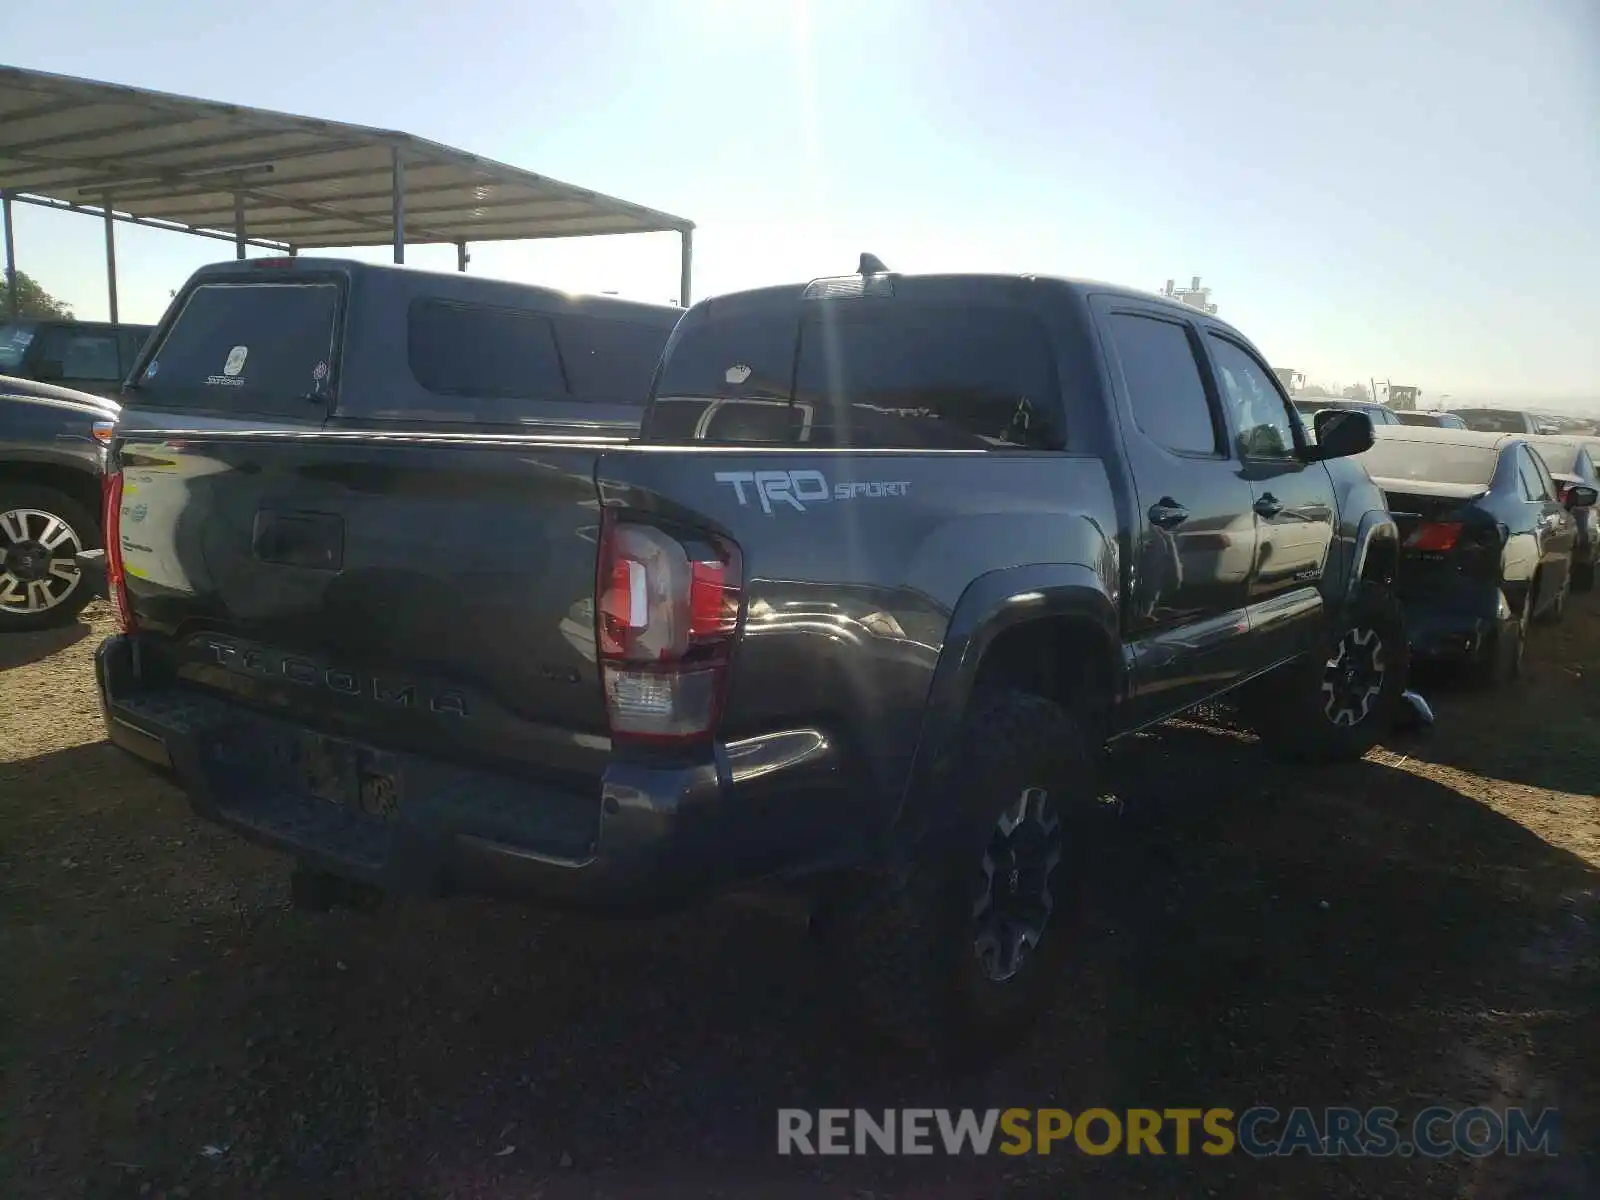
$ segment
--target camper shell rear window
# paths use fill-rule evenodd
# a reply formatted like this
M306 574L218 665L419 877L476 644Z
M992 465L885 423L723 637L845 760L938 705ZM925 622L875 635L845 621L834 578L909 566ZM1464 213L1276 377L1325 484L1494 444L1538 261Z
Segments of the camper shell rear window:
M155 407L303 418L326 402L332 391L343 287L333 278L263 282L228 279L202 282L191 288L158 345L132 383L142 404Z

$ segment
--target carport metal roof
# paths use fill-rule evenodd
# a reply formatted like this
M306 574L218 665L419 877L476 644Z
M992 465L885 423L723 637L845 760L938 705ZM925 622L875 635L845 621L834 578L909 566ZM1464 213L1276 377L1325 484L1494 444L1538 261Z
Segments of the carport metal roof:
M241 259L247 244L293 254L301 247L394 246L394 261L403 262L407 243L455 243L461 270L466 270L468 242L677 231L682 239L681 300L688 305L693 222L409 135L0 65L0 180L8 280L15 269L11 208L14 202L89 213L105 221L111 315L116 320L114 222L127 222L233 241Z

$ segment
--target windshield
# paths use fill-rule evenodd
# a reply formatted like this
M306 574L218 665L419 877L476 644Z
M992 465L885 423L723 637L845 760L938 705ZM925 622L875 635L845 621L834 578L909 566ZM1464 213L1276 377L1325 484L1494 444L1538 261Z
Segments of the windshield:
M0 323L0 374L14 374L21 366L28 349L35 335L35 326L17 322Z
M1370 475L1377 479L1426 482L1488 487L1496 467L1499 452L1494 448L1385 438L1376 442L1372 449L1360 456Z
M177 317L136 383L142 405L290 416L309 416L317 399L330 387L339 289L335 283L228 283L203 284L191 291Z

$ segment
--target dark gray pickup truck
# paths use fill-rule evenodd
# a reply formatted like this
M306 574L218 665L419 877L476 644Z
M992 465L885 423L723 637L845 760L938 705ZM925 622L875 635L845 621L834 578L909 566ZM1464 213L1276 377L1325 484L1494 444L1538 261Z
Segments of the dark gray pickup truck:
M240 418L226 430L192 418L184 400L204 377L133 393L114 450L109 574L125 632L102 645L97 665L111 739L175 774L200 814L294 856L305 896L440 893L461 889L613 911L645 910L753 885L798 888L819 898L866 994L891 1031L933 1050L1000 1049L1039 1007L1082 844L1073 821L1101 744L1230 691L1273 749L1315 761L1360 756L1388 725L1406 681L1406 638L1392 594L1396 529L1355 454L1372 444L1366 417L1339 414L1312 444L1260 353L1215 316L1115 286L1048 278L894 275L863 264L862 274L705 300L683 316L666 347L638 441L389 426L382 418L407 364L351 293L303 335L342 362L319 428L274 428L247 408L281 411L287 395L239 388ZM148 353L169 373L160 333Z
M95 594L76 556L101 546L101 475L119 406L106 398L40 382L0 375L0 635L70 622Z

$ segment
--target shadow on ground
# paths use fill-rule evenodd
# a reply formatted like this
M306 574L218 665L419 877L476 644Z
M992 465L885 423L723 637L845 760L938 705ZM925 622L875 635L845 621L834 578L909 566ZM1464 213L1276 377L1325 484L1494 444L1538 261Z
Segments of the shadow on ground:
M775 1110L782 1106L1128 1107L1390 1104L1409 1115L1432 1103L1561 1104L1570 1136L1595 1130L1592 1066L1600 1057L1592 1011L1600 882L1583 862L1438 783L1369 763L1319 773L1274 766L1246 739L1192 726L1171 726L1124 745L1109 778L1122 807L1095 814L1089 918L1074 970L1030 1049L980 1079L942 1081L903 1068L843 1032L846 988L797 930L728 906L642 924L606 924L473 901L314 918L285 908L282 863L195 822L166 784L131 769L102 743L0 768L0 956L20 983L0 999L0 1191L7 1196L139 1196L181 1185L197 1194L502 1197L545 1195L876 1195L1073 1194L1454 1195L1471 1180L1479 1195L1580 1194L1600 1176L1577 1155L1552 1163L1500 1163L1088 1157L1072 1152L1032 1160L778 1159Z
M0 672L39 661L73 645L93 632L89 625L80 620L66 625L39 631L20 633L0 633Z

